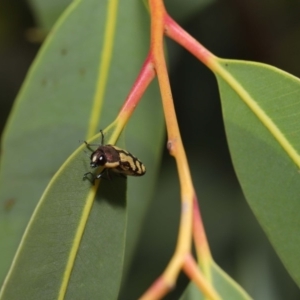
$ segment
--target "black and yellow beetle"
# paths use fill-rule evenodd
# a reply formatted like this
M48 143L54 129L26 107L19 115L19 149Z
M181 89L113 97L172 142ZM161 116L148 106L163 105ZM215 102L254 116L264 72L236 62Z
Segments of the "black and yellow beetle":
M99 174L95 176L90 172L85 173L83 178L86 178L89 173L96 179L102 178L103 173L109 169L117 173L124 175L137 176L141 176L146 173L146 169L142 162L137 158L127 151L113 145L104 145L104 135L102 130L100 130L102 138L101 139L101 144L95 151L89 146L92 146L85 141L87 148L92 151L90 159L91 160L90 165L92 168L103 167L103 170Z

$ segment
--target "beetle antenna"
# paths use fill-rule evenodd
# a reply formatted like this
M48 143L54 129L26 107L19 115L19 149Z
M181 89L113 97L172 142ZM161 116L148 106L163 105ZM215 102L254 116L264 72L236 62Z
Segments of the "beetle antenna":
M100 129L101 137L101 145L104 145L104 136L103 131L104 130Z
M88 149L92 152L94 152L94 150L89 146L92 146L85 141L84 142L85 144Z

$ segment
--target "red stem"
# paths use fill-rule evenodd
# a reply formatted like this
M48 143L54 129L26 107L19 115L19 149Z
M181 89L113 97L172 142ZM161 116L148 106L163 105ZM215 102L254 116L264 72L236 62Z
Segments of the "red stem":
M210 68L210 62L214 55L210 52L195 39L190 35L183 29L167 14L165 14L164 19L165 28L165 32L166 36L167 36L175 41L190 52L191 53L206 65Z
M198 287L204 296L205 299L217 300L221 300L221 298L220 297L211 284L203 275L198 268L196 261L194 259L191 254L188 254L185 259L183 267L184 272L189 276Z
M126 118L129 118L133 112L142 96L153 79L154 79L155 75L154 67L152 61L152 55L150 54L149 53L135 82L120 111L119 115L126 115Z
M161 299L170 291L172 287L169 287L164 281L164 279L161 275L147 290L139 299L140 300L157 300Z

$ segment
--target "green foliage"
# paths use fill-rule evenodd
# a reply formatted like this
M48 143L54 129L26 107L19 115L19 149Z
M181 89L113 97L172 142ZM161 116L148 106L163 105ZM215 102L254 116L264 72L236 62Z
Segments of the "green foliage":
M300 206L299 198L300 188L299 182L300 178L299 169L288 154L270 132L255 115L243 101L234 88L228 86L224 79L218 76L223 108L225 125L234 166L247 200L288 270L299 285L300 281L299 256L300 240L298 231L300 224L300 219L298 213ZM298 135L300 128L299 116L300 106L300 80L278 69L266 65L248 62L228 61L224 60L222 64L258 105L264 112L266 116L270 118L285 137L293 149L300 154L300 145Z
M1 249L0 266L0 277L2 282L7 272L26 226L39 199L50 180L62 164L85 138L91 116L96 89L99 79L98 75L107 11L106 3L99 1L74 1L59 20L45 42L28 74L11 114L3 139L0 181L1 200L3 204L12 203L12 207L0 211L1 245L6 245ZM70 287L81 282L78 288L87 288L97 294L106 289L117 293L121 274L120 270L124 260L124 230L127 230L126 238L131 242L126 257L130 258L139 233L141 222L151 196L158 165L163 134L163 119L157 87L153 85L148 90L128 125L123 139L128 149L141 158L147 167L147 177L141 178L136 183L136 178L128 179L127 196L129 203L125 210L125 183L120 179L105 183L103 187L111 188L114 202L96 201L90 214L76 258L85 257L84 262L91 265L102 266L102 278L111 279L114 286L94 280L96 274L89 267L85 268L80 259L75 260L73 269L82 271L80 277L76 271L69 282L69 288L66 295L71 298L76 292ZM37 282L33 282L31 276L25 276L29 281L22 281L27 287L28 297L32 299L30 291L38 285L37 293L47 286L56 294L63 271L58 265L65 264L72 248L72 241L80 220L85 198L91 187L90 182L82 180L83 173L89 171L89 156L79 151L51 182L33 218L15 264L11 279L7 287L7 297L10 297L11 287L16 286L16 279L26 272L24 265L33 264L31 257L40 268L32 270L34 278L40 276L41 268L52 266L59 269L53 281L46 277ZM147 14L142 4L132 1L132 3L120 3L118 21L122 26L118 27L113 41L114 51L108 76L105 98L101 107L101 119L97 127L103 129L114 120L135 79L147 53L147 40L144 34L148 27ZM115 269L111 275L107 275L107 265L100 262L104 259L107 264L111 259L115 262L109 268ZM21 288L14 291L14 296L25 297L26 292ZM36 241L43 241L43 246L37 248L31 253ZM126 228L126 216L127 212L132 219ZM128 43L127 36L135 36L135 40ZM59 246L56 250L49 243L57 242ZM40 261L46 257L47 264L43 266ZM116 190L121 183L122 189L116 194ZM47 293L51 299L53 295Z
M42 194L42 198L21 245L4 298L55 298L60 288L66 264L69 258L90 186L89 181L82 181L82 173L89 171L88 158L79 145L85 139L98 80L98 72L106 18L106 1L85 0L73 2L60 19L45 42L29 73L15 104L2 140L0 183L1 210L0 215L0 282L4 279L25 228ZM95 295L115 299L119 293L121 270L127 274L148 205L153 193L162 144L163 124L159 94L156 86L152 85L138 107L121 140L122 146L141 158L148 170L145 178L118 178L101 182L99 193L88 218L75 260L65 298L91 298ZM192 65L183 64L189 75L179 70L188 84L178 103L178 114L183 113L182 106L188 107L189 113L180 125L183 133L208 235L215 257L229 256L238 249L242 254L236 258L238 269L234 276L240 283L247 275L253 287L252 296L260 287L269 291L269 299L280 299L276 291L284 287L285 279L280 278L280 284L268 284L279 273L259 230L255 229L237 186L233 184L223 163L223 153L212 154L219 145L209 118L216 124L210 92L199 73L191 70L196 64L194 59ZM299 263L297 255L300 241L297 232L299 227L298 208L298 169L269 132L222 78L218 76L227 135L236 172L249 204L293 278L299 283ZM165 163L159 179L159 190L146 220L146 227L140 240L141 248L134 265L143 266L141 272L124 276L134 292L126 290L134 298L144 291L167 263L175 244L179 213L179 191L175 168ZM117 29L108 82L98 127L104 129L116 116L130 88L147 53L149 41L149 17L141 1L119 1ZM224 60L223 66L237 79L284 133L295 149L299 149L298 126L298 81L281 71L261 65ZM30 0L40 25L48 32L69 1L46 1ZM207 2L191 1L186 3L165 1L171 15L180 20L192 15ZM213 271L217 290L238 292L239 288L214 264ZM214 46L214 35L222 46L232 43L219 38L225 34L213 30L226 27L201 23L208 33ZM201 299L198 290L190 283L182 299ZM221 9L221 14L207 18L223 25L225 12ZM194 96L201 94L201 116L194 105ZM204 151L200 140L211 144ZM183 78L175 88L184 86ZM194 81L200 90L192 89ZM289 102L284 111L281 104ZM204 18L197 18L197 26ZM145 277L147 283L139 284ZM236 298L242 299L243 291ZM232 24L232 14L228 18Z
M87 165L85 157L82 152L83 146L68 159L51 181L43 195L31 219L18 251L1 299L18 299L24 297L30 299L60 299L66 290L66 299L83 298L93 298L95 294L101 297L113 299L117 297L120 284L124 258L127 209L125 201L126 195L126 178L115 178L113 182L105 181L100 183L100 188L94 202L91 196L91 186L88 180L78 185L78 178L82 178L82 166ZM95 277L101 284L96 284Z

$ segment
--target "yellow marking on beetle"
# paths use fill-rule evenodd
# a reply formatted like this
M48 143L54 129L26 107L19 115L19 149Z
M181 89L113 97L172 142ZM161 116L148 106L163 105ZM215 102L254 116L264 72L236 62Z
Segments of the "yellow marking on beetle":
M137 165L139 169L139 173L145 173L145 168L143 164L142 164L138 161L137 160Z
M87 178L87 175L92 175L93 179L98 179L102 176L106 169L110 169L115 172L125 175L137 176L141 176L145 174L146 170L145 166L137 158L127 151L116 146L108 144L109 145L104 145L104 136L101 130L102 136L101 145L94 151L86 141L87 148L92 151L91 158L90 166L93 168L102 167L101 171L98 175L94 175L90 172L84 173L84 178Z
M119 164L120 166L119 161L115 162L108 162L103 166L106 168L115 168L119 166Z
M135 171L136 170L136 166L135 164L132 156L128 154L120 153L119 152L120 158L121 163L128 163L131 170Z
M137 172L140 174L144 172L142 172L141 163L137 160L136 159L135 163L137 170Z

